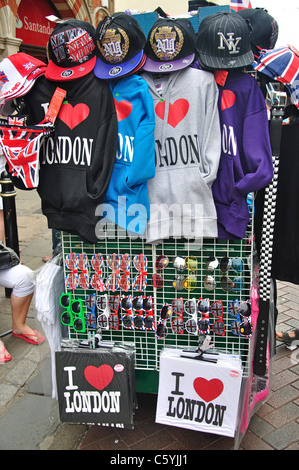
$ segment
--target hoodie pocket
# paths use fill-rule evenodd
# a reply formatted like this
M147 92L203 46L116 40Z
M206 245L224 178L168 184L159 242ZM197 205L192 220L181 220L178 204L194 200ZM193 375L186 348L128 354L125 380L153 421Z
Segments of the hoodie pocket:
M88 212L90 209L90 199L88 198L86 186L86 171L82 169L63 168L55 166L48 166L44 168L41 168L40 179L40 183L38 189L39 194L43 202L43 208L49 211L54 211L71 213Z

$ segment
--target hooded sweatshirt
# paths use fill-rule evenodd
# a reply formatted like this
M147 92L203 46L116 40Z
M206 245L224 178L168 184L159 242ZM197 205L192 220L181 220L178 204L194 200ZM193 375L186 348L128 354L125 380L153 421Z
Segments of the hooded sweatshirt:
M150 219L147 226L147 242L157 242L168 237L192 239L206 237L217 238L217 217L211 187L217 173L220 155L220 129L217 103L218 97L218 90L213 75L208 72L191 68L187 68L183 70L161 75L143 73L143 77L147 82L154 101L155 117L155 143L156 175L148 183L150 207Z
M147 181L155 175L155 144L154 137L155 121L152 97L149 92L147 83L136 74L109 82L114 99L118 122L118 147L111 179L105 197L105 203L103 207L107 212L105 218L115 223L121 227L127 229L128 233L136 235L143 235L149 216L149 205Z
M255 79L247 73L236 71L228 73L224 86L219 85L219 111L222 137L221 142L221 156L218 174L212 188L217 211L218 223L218 237L224 239L239 239L244 238L249 220L249 212L247 204L247 194L262 189L270 183L273 177L273 168L268 119L264 97Z
M55 130L40 150L40 165L39 184L37 189L42 201L42 212L47 218L49 228L54 228L78 235L83 241L95 243L99 240L96 234L96 225L100 218L96 213L105 196L112 173L117 147L117 119L112 94L107 84L94 76L93 72L79 79L62 82L56 82L50 81L43 77L38 80L30 92L25 96L26 104L26 111L30 118L30 123L37 124L44 118L49 104L57 86L67 91L65 100L61 107L55 122Z

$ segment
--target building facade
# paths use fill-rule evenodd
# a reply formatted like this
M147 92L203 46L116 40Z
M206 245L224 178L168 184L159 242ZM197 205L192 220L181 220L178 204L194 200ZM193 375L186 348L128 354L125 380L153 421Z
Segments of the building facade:
M95 26L108 12L112 13L114 10L114 0L107 0L103 2L107 8L102 7L102 0L0 0L0 60L17 52L23 51L46 62L46 47L48 39L56 23L46 18L52 15L63 20L73 18L87 21Z

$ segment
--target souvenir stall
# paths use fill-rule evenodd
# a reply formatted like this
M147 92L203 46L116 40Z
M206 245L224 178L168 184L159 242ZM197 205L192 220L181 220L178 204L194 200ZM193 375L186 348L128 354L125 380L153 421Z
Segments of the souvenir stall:
M150 18L150 25L144 26L145 16L117 13L102 20L95 30L73 20L56 26L49 41L49 62L45 74L24 97L31 123L43 122L42 108L55 95L53 127L41 148L42 156L37 187L50 228L61 230L61 253L49 261L63 268L61 291L56 287L53 325L60 327L59 342L51 342L53 395L57 396L61 421L133 428L136 392L157 393L156 421L164 424L233 437L238 446L257 404L267 396L270 368L268 321L271 316L271 221L275 210L276 159L272 157L265 100L254 76L239 70L251 65L254 59L251 49L248 24L237 14L209 7L209 16L192 19ZM254 193L265 188L266 194L260 259L256 254L254 235ZM84 44L85 62L73 59ZM60 101L56 99L57 86L66 92ZM17 177L10 154L11 173ZM229 34L242 39L237 45Z

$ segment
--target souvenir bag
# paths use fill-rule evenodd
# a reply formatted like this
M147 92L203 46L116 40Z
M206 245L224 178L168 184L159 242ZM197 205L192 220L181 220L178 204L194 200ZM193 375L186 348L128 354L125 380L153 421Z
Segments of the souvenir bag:
M8 269L19 264L20 260L17 254L10 248L6 246L0 241L0 270Z

